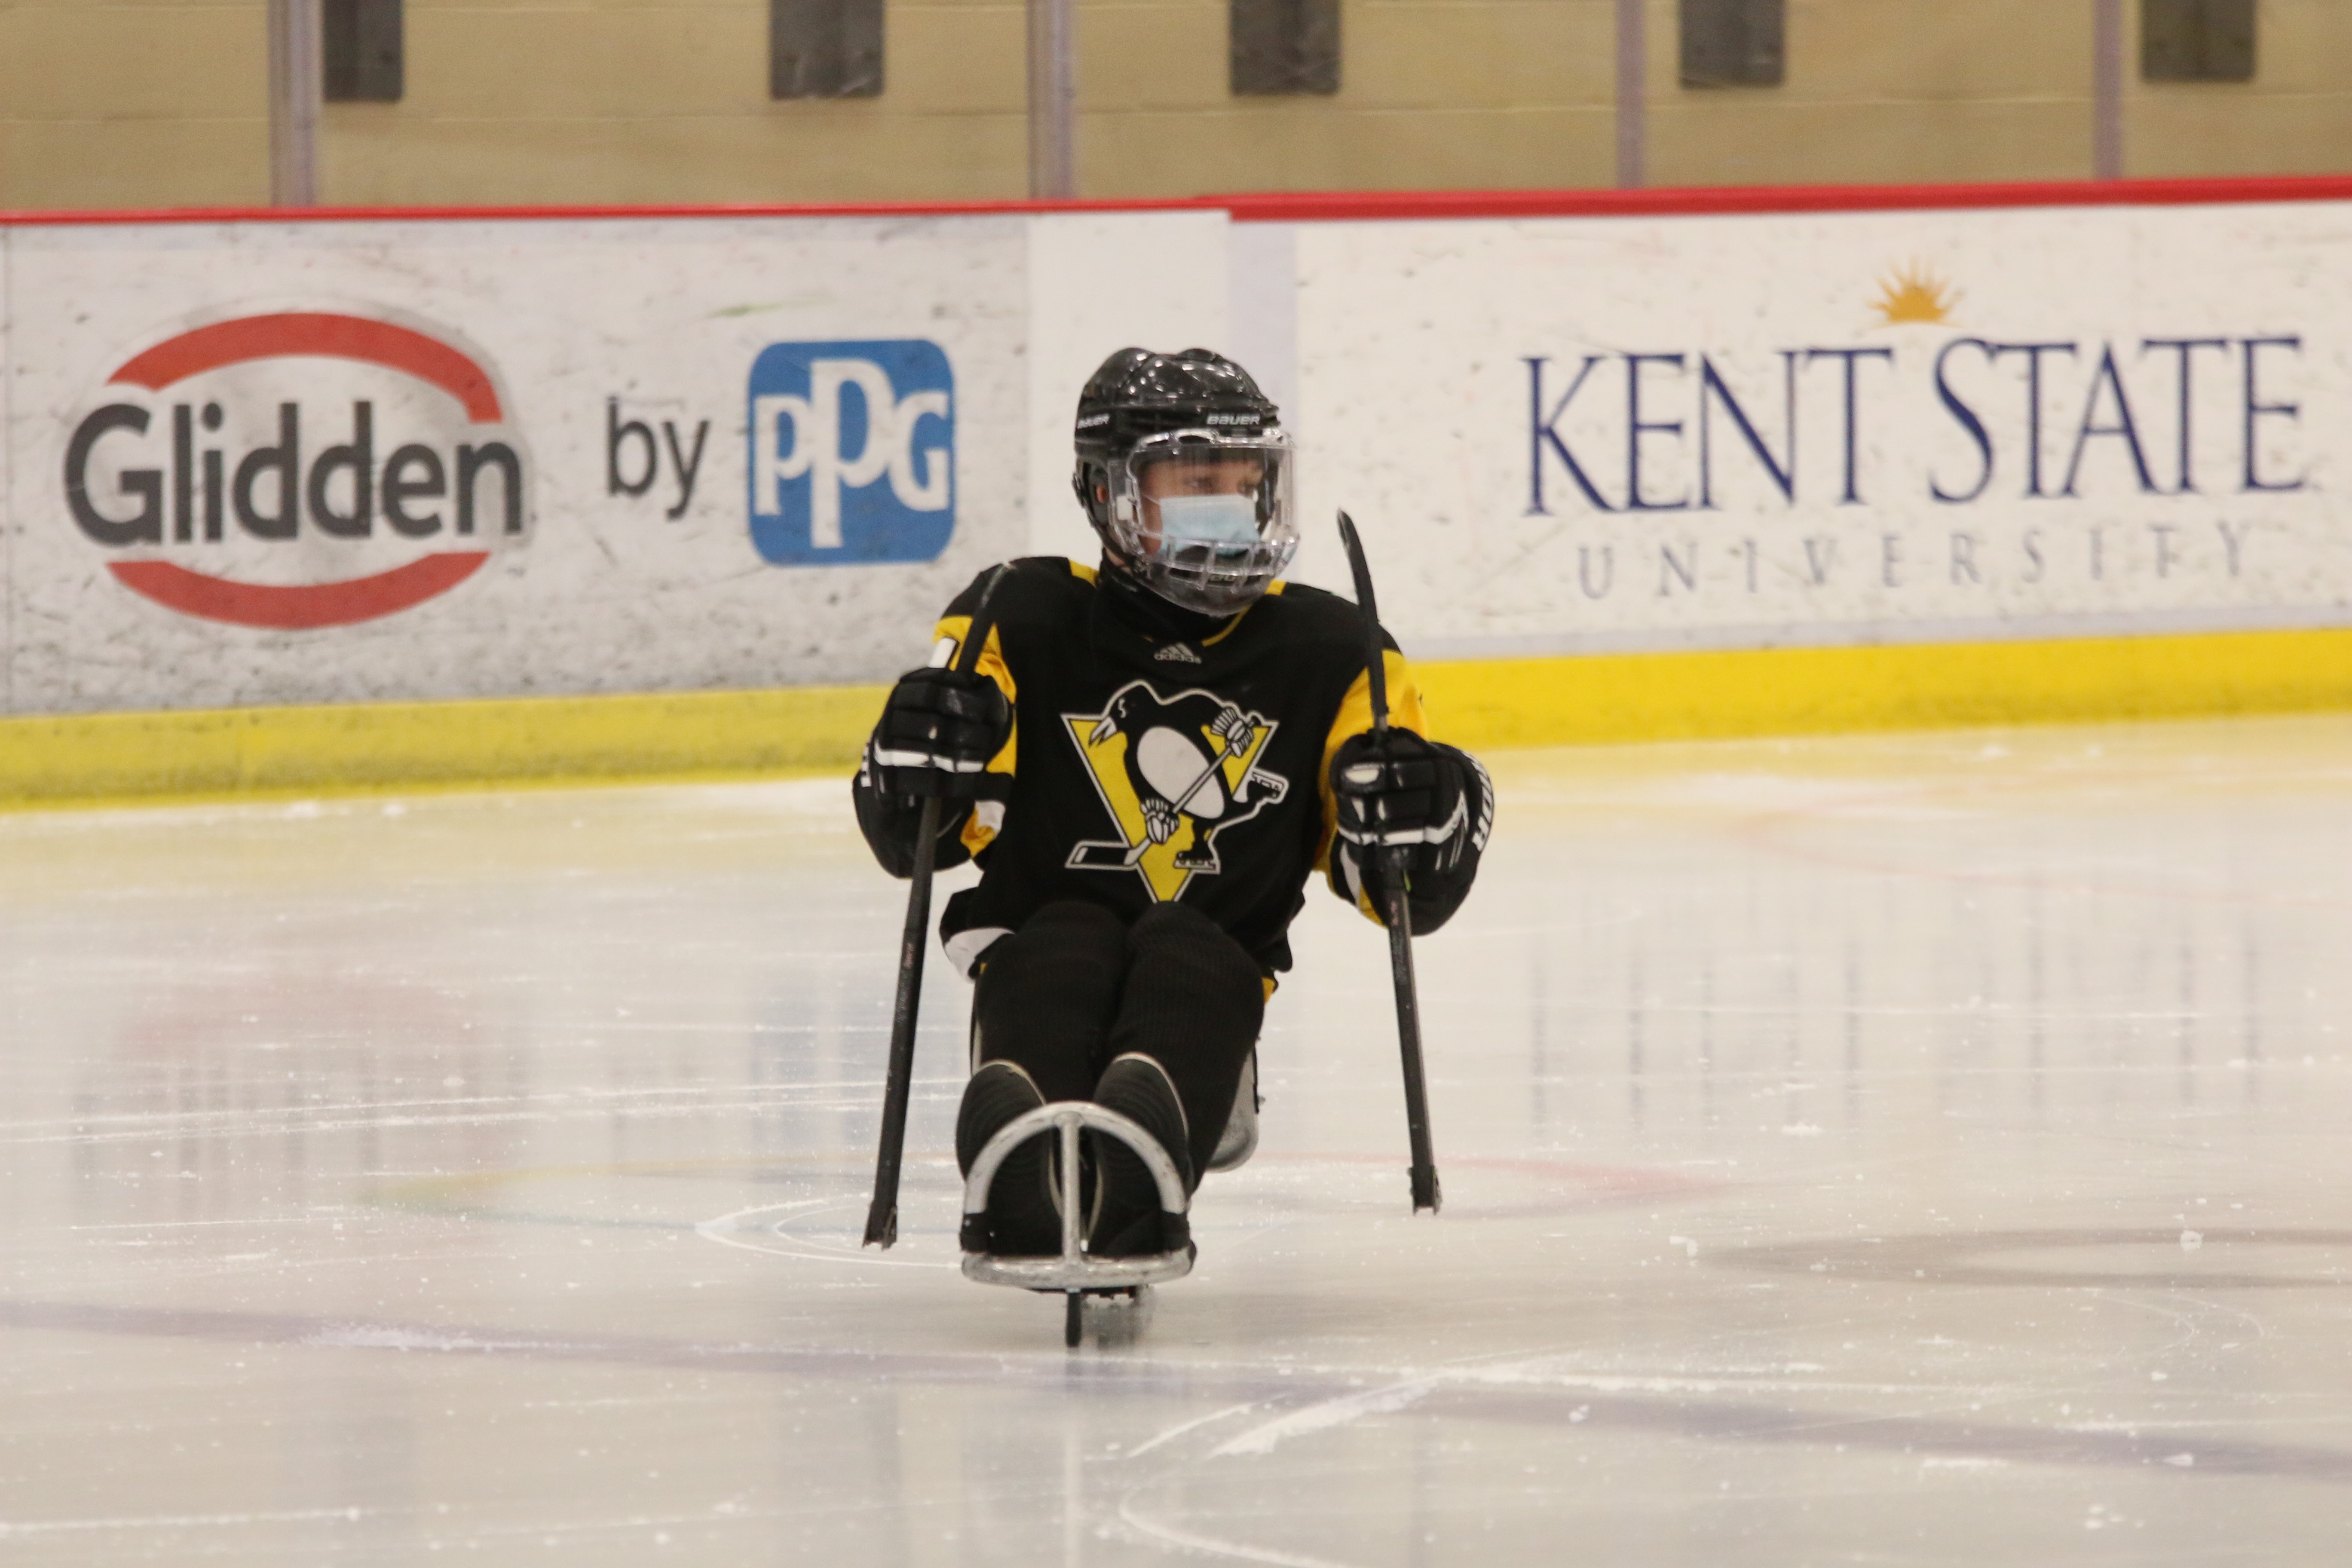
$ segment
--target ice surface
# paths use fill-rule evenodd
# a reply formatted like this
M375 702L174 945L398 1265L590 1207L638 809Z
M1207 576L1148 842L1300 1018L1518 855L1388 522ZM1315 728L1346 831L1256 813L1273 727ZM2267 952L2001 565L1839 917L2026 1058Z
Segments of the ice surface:
M1218 1560L1278 1564L2342 1563L2352 1540L2352 719L2329 718L1499 755L1502 812L1484 887L1421 957L1444 1214L1412 1218L1384 944L1318 888L1267 1026L1263 1151L1200 1197L1201 1262L1132 1345L1061 1350L1059 1303L959 1279L949 1137L967 989L934 960L899 1247L858 1250L902 889L869 866L838 782L0 817L0 1563L1071 1563Z

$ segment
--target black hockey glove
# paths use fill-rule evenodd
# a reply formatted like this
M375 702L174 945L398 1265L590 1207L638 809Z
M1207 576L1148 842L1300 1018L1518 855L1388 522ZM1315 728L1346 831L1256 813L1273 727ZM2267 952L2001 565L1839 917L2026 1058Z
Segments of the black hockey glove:
M1447 848L1467 835L1466 771L1458 753L1438 747L1412 731L1391 728L1379 740L1367 732L1342 742L1331 763L1330 779L1337 807L1339 837L1359 848L1400 847L1405 849L1407 872L1438 869Z
M919 798L935 795L951 801L974 800L981 793L987 764L1012 737L1013 711L1000 687L986 676L928 667L904 675L893 689L869 743L867 762L874 787L887 795Z
M1468 754L1407 731L1392 729L1377 741L1369 733L1349 738L1335 753L1328 775L1336 806L1335 886L1347 894L1360 893L1376 910L1384 909L1391 859L1402 859L1415 931L1433 931L1453 913L1468 892L1493 820L1493 794L1485 771Z

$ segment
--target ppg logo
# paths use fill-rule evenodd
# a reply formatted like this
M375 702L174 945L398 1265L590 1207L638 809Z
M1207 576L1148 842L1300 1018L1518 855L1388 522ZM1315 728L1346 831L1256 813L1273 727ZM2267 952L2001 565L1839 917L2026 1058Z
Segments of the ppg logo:
M953 374L944 352L929 341L908 340L775 344L758 355L750 377L751 527L755 546L765 562L782 566L930 561L941 554L954 529L954 445Z

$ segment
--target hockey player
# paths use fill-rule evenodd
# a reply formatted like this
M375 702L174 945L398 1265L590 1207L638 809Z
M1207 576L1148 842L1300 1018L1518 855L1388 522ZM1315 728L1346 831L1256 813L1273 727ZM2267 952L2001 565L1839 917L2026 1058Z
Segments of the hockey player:
M1371 919L1384 904L1378 845L1403 846L1412 929L1434 931L1467 896L1492 819L1492 786L1475 759L1427 738L1417 690L1384 633L1392 728L1372 741L1363 622L1349 601L1276 578L1297 550L1293 451L1275 407L1241 367L1204 349L1167 355L1129 348L1109 357L1084 387L1076 411L1075 489L1103 545L1098 568L1052 556L1018 560L973 583L940 621L931 666L903 676L889 697L854 785L860 828L886 870L906 878L923 851L941 868L975 858L983 875L948 903L941 926L947 953L975 980L972 1075L960 1108L955 1146L964 1172L997 1129L1047 1100L1089 1100L1130 1117L1165 1147L1192 1191L1222 1135L1276 975L1292 962L1286 936L1311 870ZM1143 1161L1107 1137L1092 1152L1087 1249L1104 1258L1159 1252L1159 1197ZM992 1253L1010 1257L1057 1254L1061 1230L1050 1136L1040 1134L1000 1168L986 1215ZM932 847L915 845L922 798L943 796L942 835ZM966 638L982 638L971 673L954 668Z

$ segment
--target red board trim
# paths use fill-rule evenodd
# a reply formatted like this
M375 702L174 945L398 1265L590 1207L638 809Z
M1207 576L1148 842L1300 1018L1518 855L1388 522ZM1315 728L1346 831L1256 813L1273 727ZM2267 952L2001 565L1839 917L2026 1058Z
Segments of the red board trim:
M447 391L464 405L473 424L499 424L504 416L488 374L465 353L420 332L384 321L330 313L289 312L243 318L195 329L143 352L120 368L110 381L159 391L186 377L230 364L297 354L370 363L405 373Z
M306 208L242 207L0 212L0 226L79 226L124 224L320 223L382 221L523 221L777 218L976 216L1070 212L1187 211L1222 208L1225 204L1215 196L1170 199L810 204L705 204L358 206Z
M1736 187L1619 191L1507 191L1404 193L1310 193L1228 196L1218 201L1237 221L1276 222L1570 216L1744 216L1831 212L2218 205L2352 200L2352 177L2328 176L2218 180L2065 182L1864 186Z
M2352 176L2323 175L2207 179L1832 186L1758 186L1623 191L1591 189L1421 192L1248 193L1178 199L780 205L712 205L162 209L0 213L0 227L166 224L517 221L970 216L1066 212L1225 211L1242 222L1290 222L1557 216L1638 216L2086 206L2221 205L2352 200Z
M164 561L110 562L107 569L125 586L168 609L201 618L260 629L301 630L355 624L399 613L459 585L488 560L487 551L434 553L386 572L360 579L292 586L246 584L202 574Z

